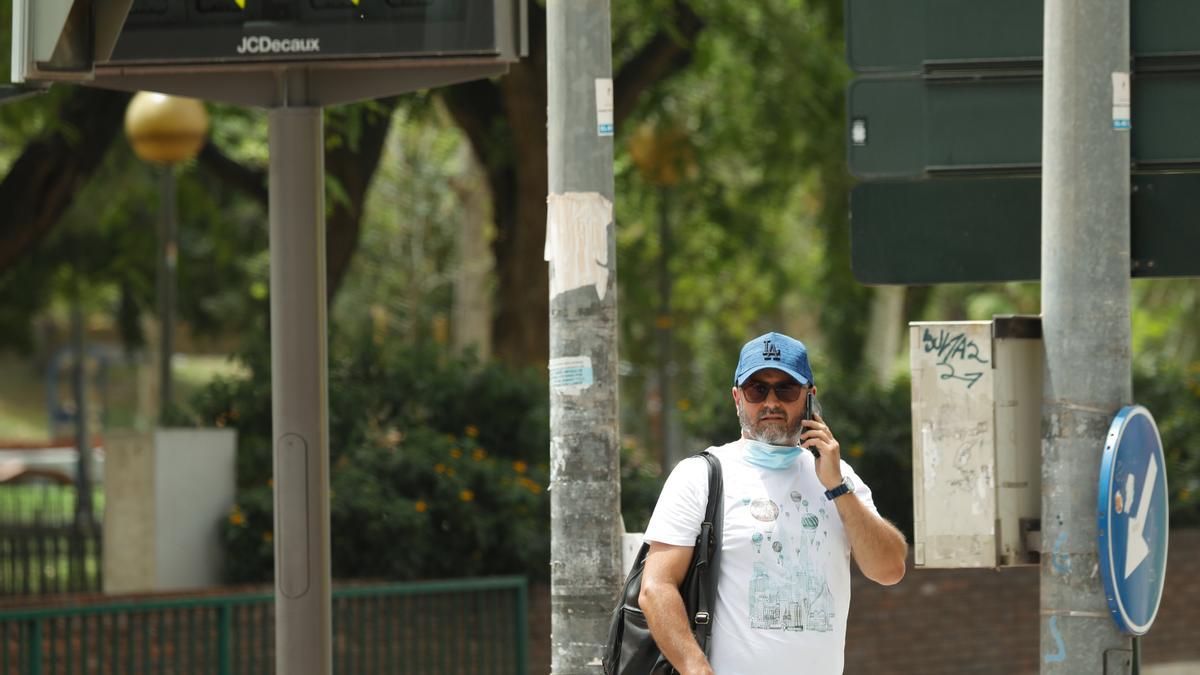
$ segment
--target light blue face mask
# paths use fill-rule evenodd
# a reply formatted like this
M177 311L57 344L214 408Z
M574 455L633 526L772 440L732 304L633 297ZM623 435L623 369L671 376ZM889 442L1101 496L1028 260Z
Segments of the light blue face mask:
M781 470L791 468L800 454L801 450L800 446L778 446L751 439L744 439L747 450L747 461L756 466L771 470Z

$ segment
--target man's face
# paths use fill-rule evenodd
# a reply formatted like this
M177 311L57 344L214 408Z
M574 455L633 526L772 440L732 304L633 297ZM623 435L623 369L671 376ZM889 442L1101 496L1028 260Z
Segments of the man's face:
M783 372L772 369L763 369L750 376L742 386L734 388L733 393L743 437L774 445L797 445L804 430L802 426L807 389ZM781 401L775 389L776 385L790 385L799 389L799 396L792 402ZM764 399L757 403L750 402L744 389L758 385L770 387Z

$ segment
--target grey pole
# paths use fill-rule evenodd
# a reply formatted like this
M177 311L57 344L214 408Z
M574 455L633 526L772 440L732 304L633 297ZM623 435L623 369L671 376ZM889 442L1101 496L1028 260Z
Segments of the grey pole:
M1130 135L1114 125L1114 73L1129 73L1129 2L1092 2L1088 0L1047 0L1045 7L1044 62L1042 237L1041 277L1045 356L1043 416L1042 549L1040 580L1041 674L1129 673L1131 641L1119 632L1108 612L1103 587L1098 575L1096 508L1098 472L1108 426L1117 410L1131 401L1130 246Z
M613 200L610 6L608 1L547 0L548 173L549 193L548 252L550 281L551 583L551 671L557 675L599 672L608 619L620 585L621 537L617 402L617 332L614 224L610 215Z
M322 112L319 107L281 107L269 111L270 178L269 182L271 335L275 505L276 609L276 672L291 675L328 675L332 674L327 385L326 277ZM305 104L302 95L290 99Z
M85 316L82 306L81 252L77 250L76 263L73 271L70 321L71 339L74 362L72 373L72 388L75 405L75 429L77 458L75 526L85 525L91 526L94 520L91 473L91 441L88 428L86 335ZM78 540L72 539L73 544Z
M160 420L173 400L171 368L174 340L177 255L177 217L176 184L174 166L168 163L160 168L160 196L161 200L159 230L158 296L160 327L159 378L159 414Z

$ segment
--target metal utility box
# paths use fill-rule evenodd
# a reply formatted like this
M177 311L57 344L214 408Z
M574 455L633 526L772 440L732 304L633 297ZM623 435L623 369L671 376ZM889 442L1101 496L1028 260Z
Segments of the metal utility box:
M987 321L910 323L910 355L912 378L912 405L915 565L941 568L994 567L1035 563L1040 519L1041 415L1043 358L1040 317L1010 316Z

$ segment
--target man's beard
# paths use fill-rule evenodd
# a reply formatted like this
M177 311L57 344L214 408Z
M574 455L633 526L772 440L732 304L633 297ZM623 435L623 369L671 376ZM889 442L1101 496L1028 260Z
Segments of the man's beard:
M740 423L743 436L747 438L772 445L785 446L792 446L797 445L804 430L801 424L802 418L797 418L794 424L790 423L786 411L781 407L764 407L757 412L759 420L767 414L775 414L782 415L784 419L782 423L764 423L757 420L751 421L743 406L739 405L737 409L737 415Z

